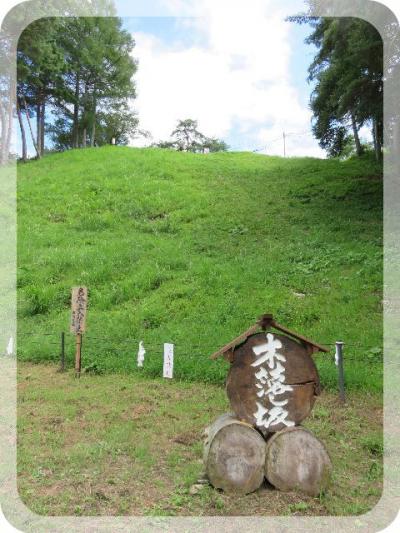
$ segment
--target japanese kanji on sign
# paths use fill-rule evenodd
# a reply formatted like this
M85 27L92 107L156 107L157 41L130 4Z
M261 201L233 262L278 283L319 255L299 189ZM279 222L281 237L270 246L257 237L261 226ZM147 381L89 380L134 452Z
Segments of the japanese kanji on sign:
M310 494L315 494L324 487L329 477L331 465L329 457L320 441L299 425L310 413L317 397L320 393L320 379L311 354L320 351L327 353L328 349L277 323L271 315L263 315L256 324L212 355L212 360L222 355L230 364L226 382L226 389L233 414L221 417L210 426L205 451L205 468L212 485L225 490L232 490L246 493L257 488L265 474L269 481L273 479L276 487L285 490L297 487ZM291 468L282 469L281 464L283 459L275 460L284 449L291 449ZM259 441L260 432L269 443L271 435L275 434L274 446L267 446L267 451L263 453L265 442ZM301 480L295 476L301 471ZM304 457L304 449L308 450Z
M80 377L81 369L81 359L82 339L82 335L85 331L86 327L86 316L88 296L88 291L86 287L75 287L72 289L71 306L71 333L76 335L75 376Z
M86 322L86 318L87 302L88 292L86 287L72 287L71 310L71 324L70 331L76 335L80 334L85 332Z
M308 416L320 391L318 372L311 355L315 351L327 351L327 349L291 331L291 336L268 331L271 327L288 332L290 331L274 321L271 315L264 315L259 323L212 356L224 355L232 363L227 378L227 392L231 407L238 418L256 427L264 433L274 432L297 425ZM264 331L259 333L255 332L261 327Z

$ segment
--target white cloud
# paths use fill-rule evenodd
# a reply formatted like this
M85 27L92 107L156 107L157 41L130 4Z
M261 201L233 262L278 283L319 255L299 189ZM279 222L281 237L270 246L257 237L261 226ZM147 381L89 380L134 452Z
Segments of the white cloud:
M283 130L290 132L310 131L311 112L301 104L297 89L291 84L290 67L291 50L289 40L291 25L284 20L286 14L278 1L252 0L250 10L248 2L220 0L197 0L191 4L185 1L185 7L193 9L199 18L180 19L186 33L202 37L193 40L194 45L188 46L178 42L168 43L149 33L134 33L136 44L133 54L139 61L139 67L136 77L138 96L135 106L139 113L142 128L150 130L155 140L167 139L179 119L192 118L198 120L200 130L210 136L226 137L237 139L241 149L253 149L282 134ZM289 155L323 155L316 142L307 136L292 137L292 151ZM182 7L180 0L167 0L172 11ZM282 147L271 145L272 153L282 153ZM135 140L131 143L138 145L142 142Z

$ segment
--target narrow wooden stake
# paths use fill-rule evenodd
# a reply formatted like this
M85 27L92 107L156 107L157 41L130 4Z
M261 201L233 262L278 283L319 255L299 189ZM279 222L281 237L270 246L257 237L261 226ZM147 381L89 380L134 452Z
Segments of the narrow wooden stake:
M344 378L343 355L343 347L344 343L340 341L336 341L336 347L335 362L338 367L338 375L339 393L341 402L345 404L345 391Z
M83 334L79 333L76 336L76 344L75 365L75 377L80 378L81 368L81 355L82 339L82 335Z
M61 362L60 371L63 372L65 371L65 332L61 332L61 350L60 354Z

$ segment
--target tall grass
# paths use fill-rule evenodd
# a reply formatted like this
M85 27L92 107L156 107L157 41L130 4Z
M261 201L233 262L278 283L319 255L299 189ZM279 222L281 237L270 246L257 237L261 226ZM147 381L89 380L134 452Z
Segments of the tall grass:
M331 344L340 339L347 343L345 350L347 387L381 389L382 309L382 185L379 168L369 159L342 162L307 158L287 159L243 153L227 153L202 155L171 152L166 150L107 147L52 155L19 167L18 178L18 358L39 361L58 359L58 333L69 328L70 287L81 284L89 287L88 333L84 345L84 364L95 363L100 370L134 371L138 339L149 346L145 372L160 374L162 342L176 342L176 376L183 379L223 382L226 367L223 362L211 363L207 356L249 326L261 313L270 312L282 323L319 342ZM336 373L332 355L317 357L324 386L335 387ZM54 331L54 339L42 336ZM70 337L67 349L73 350Z

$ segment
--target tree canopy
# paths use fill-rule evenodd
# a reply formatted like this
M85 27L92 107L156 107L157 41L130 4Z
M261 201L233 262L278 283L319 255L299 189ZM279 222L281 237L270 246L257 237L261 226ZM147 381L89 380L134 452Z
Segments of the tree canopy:
M198 121L191 119L179 120L177 125L171 134L171 141L161 141L155 145L162 148L171 148L179 151L198 152L212 152L227 151L229 147L224 141L213 137L211 138L206 136L198 130Z
M29 25L21 35L18 47L18 115L23 146L23 157L26 158L26 136L21 112L25 114L38 158L44 153L45 131L50 134L56 149L63 149L99 145L111 142L112 137L119 143L126 143L129 135L134 133L138 126L137 115L130 109L129 100L135 97L135 87L133 76L137 69L137 64L131 54L135 44L130 33L122 29L122 20L116 17L97 17L75 17L40 19ZM34 133L30 120L32 116L36 116L36 133ZM45 112L50 108L51 114Z
M383 133L383 42L377 30L369 23L361 19L345 17L341 18L323 18L300 16L290 18L296 22L308 22L313 30L305 42L315 45L318 51L309 69L309 80L315 84L310 101L310 105L313 112L313 132L322 148L326 149L331 156L340 156L349 144L350 137L353 136L357 154L361 156L363 149L359 136L359 129L363 126L371 127L376 157L380 160L382 155Z

